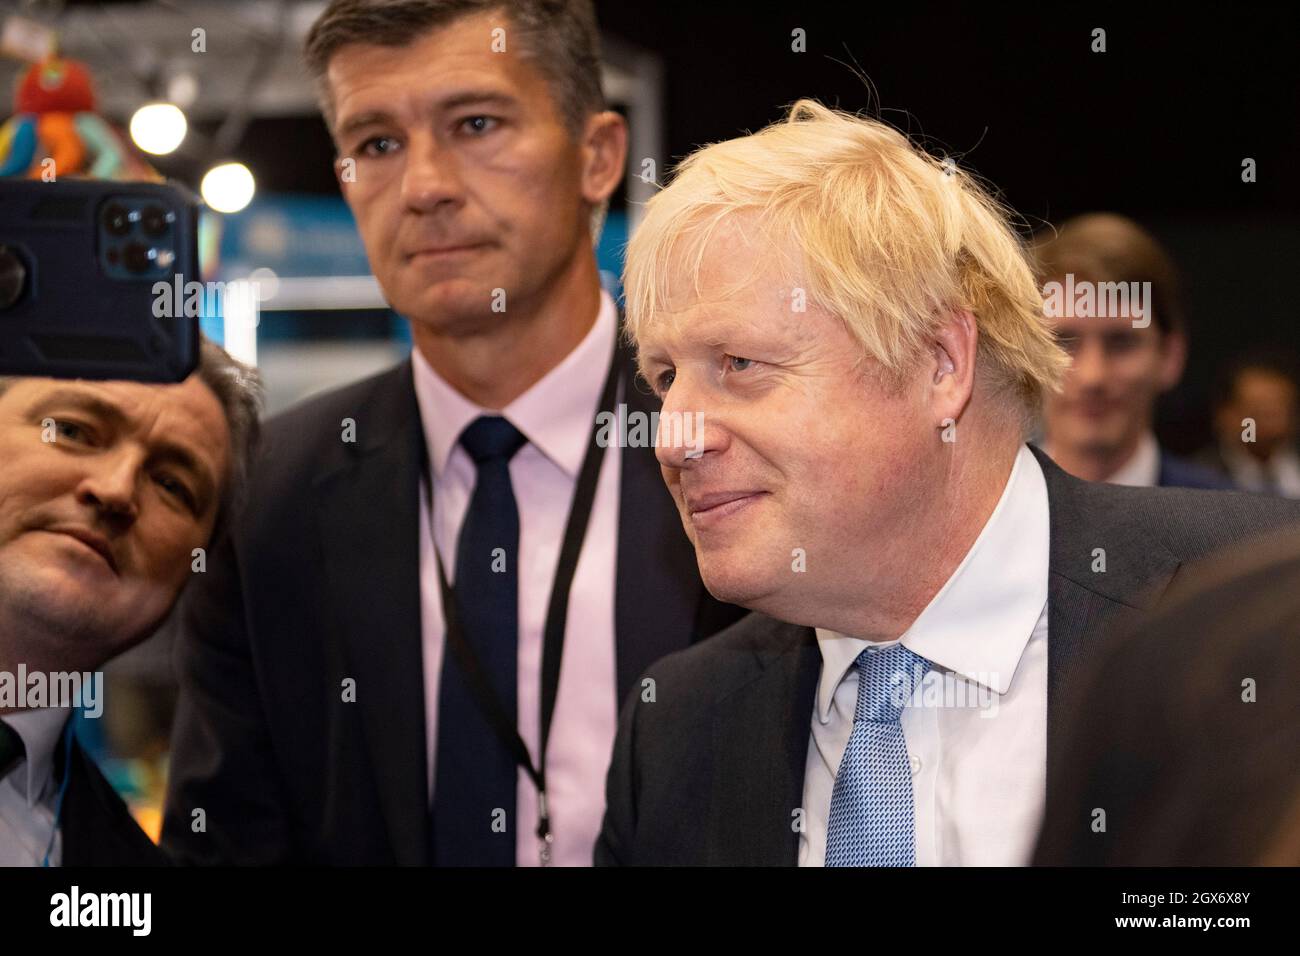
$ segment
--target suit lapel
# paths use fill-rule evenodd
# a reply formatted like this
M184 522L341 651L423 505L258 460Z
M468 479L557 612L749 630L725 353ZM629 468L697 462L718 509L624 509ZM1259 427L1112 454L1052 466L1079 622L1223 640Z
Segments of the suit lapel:
M418 500L424 446L409 360L394 371L356 414L357 443L346 447L345 459L316 483L317 510L331 652L342 674L356 678L356 696L369 760L335 753L330 757L349 773L368 765L373 773L391 844L398 864L424 864L428 857L427 763L420 606Z
M811 718L821 661L813 629L763 618L769 624L756 649L752 676L738 687L725 693L716 701L712 744L714 753L710 833L714 835L706 862L710 865L796 866L799 843L795 811L801 808Z
M1064 693L1077 673L1088 666L1106 635L1134 621L1163 595L1181 562L1145 529L1128 520L1122 498L1131 491L1099 483L1083 482L1068 475L1038 448L1030 446L1044 471L1048 489L1050 517L1050 557L1048 611L1047 771L1049 783L1060 761L1065 727Z
M77 742L72 744L70 772L63 768L63 738L59 737L55 758L56 779L61 780L64 772L71 773L59 823L62 836L62 865L66 867L89 866L148 866L165 864L166 858L134 821L124 803Z
M653 447L622 448L615 600L618 705L622 702L639 676L657 659L691 644L697 610L704 593L697 571L694 551L682 528L679 513L664 483ZM634 365L628 364L623 372L622 391L629 418L636 413L649 416L660 404L637 383ZM620 349L620 360L628 361Z

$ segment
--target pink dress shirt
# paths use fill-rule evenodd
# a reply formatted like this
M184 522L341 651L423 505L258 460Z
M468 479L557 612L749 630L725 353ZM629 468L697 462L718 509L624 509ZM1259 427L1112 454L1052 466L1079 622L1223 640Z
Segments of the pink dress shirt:
M501 412L486 411L462 396L434 371L416 349L412 355L417 402L434 473L434 522L436 543L448 576L454 575L456 541L477 479L474 464L458 442L461 432L479 415L503 414L528 440L511 461L510 473L520 519L517 701L519 732L537 765L540 722L540 681L544 623L563 534L578 475L595 421L596 405L610 365L617 328L617 313L611 297L603 291L597 318L580 344L558 365ZM604 810L604 783L616 731L617 715L614 604L621 460L616 446L605 450L591 516L571 589L559 686L550 734L547 773L555 865L589 866ZM422 639L430 802L436 782L438 695L444 648L444 621L423 487L419 512ZM516 859L519 866L538 866L537 793L531 780L521 768L517 777Z

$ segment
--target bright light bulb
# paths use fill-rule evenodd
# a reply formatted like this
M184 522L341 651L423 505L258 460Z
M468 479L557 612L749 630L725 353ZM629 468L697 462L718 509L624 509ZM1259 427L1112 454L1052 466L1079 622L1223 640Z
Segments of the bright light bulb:
M201 196L210 208L223 213L235 213L245 208L251 200L255 191L254 177L251 172L244 164L237 162L229 162L213 167L203 178L200 185Z
M130 119L130 135L138 147L147 152L158 156L172 153L184 140L187 130L187 123L184 113L176 106L170 103L153 103L140 107Z

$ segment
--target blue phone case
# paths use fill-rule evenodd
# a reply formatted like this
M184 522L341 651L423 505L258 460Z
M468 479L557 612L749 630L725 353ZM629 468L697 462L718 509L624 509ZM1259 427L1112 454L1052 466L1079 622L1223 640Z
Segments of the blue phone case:
M183 283L199 282L198 241L199 198L180 185L70 179L49 183L34 180L0 179L0 374L177 383L187 377L198 364L199 317L184 315L184 309L159 308L155 287L181 288Z

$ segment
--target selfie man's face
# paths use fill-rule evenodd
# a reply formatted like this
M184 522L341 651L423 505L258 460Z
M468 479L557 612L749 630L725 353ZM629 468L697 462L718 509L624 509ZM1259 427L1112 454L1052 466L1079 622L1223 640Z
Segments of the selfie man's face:
M1154 323L1144 328L1134 328L1130 316L1074 318L1071 307L1067 315L1053 321L1055 333L1072 360L1060 393L1046 397L1044 412L1047 436L1053 448L1069 448L1096 454L1113 453L1136 441L1142 432L1150 427L1159 395L1176 385L1184 366L1181 342L1175 334L1162 332Z
M791 289L802 281L776 279L783 271L771 252L751 244L725 219L708 244L697 290L683 273L671 280L669 302L638 338L643 375L664 402L658 458L709 590L718 598L798 621L825 595L841 594L852 576L862 577L857 558L888 562L933 471L940 444L919 388L906 385L896 393L863 375L863 348L840 320L808 303L806 312L793 311ZM675 413L688 415L703 414L703 440L670 448L663 424ZM802 549L806 570L797 571L797 549Z
M495 289L506 290L505 310L542 290L581 251L590 256L589 207L604 199L615 183L597 185L582 173L587 158L552 101L552 86L520 52L518 37L499 13L463 17L400 48L357 43L345 46L329 61L328 80L333 97L340 186L357 222L372 268L389 303L399 313L438 332L474 332L486 321L501 321L504 313L492 310ZM506 52L492 51L495 28L505 28ZM354 181L349 181L346 163L353 161Z
M1 611L12 621L31 623L25 634L53 636L64 643L38 648L71 669L93 668L147 634L161 621L191 573L192 549L206 546L215 522L227 470L230 436L220 402L207 386L194 376L177 385L16 378L0 398L0 595ZM29 654L17 634L18 654Z

